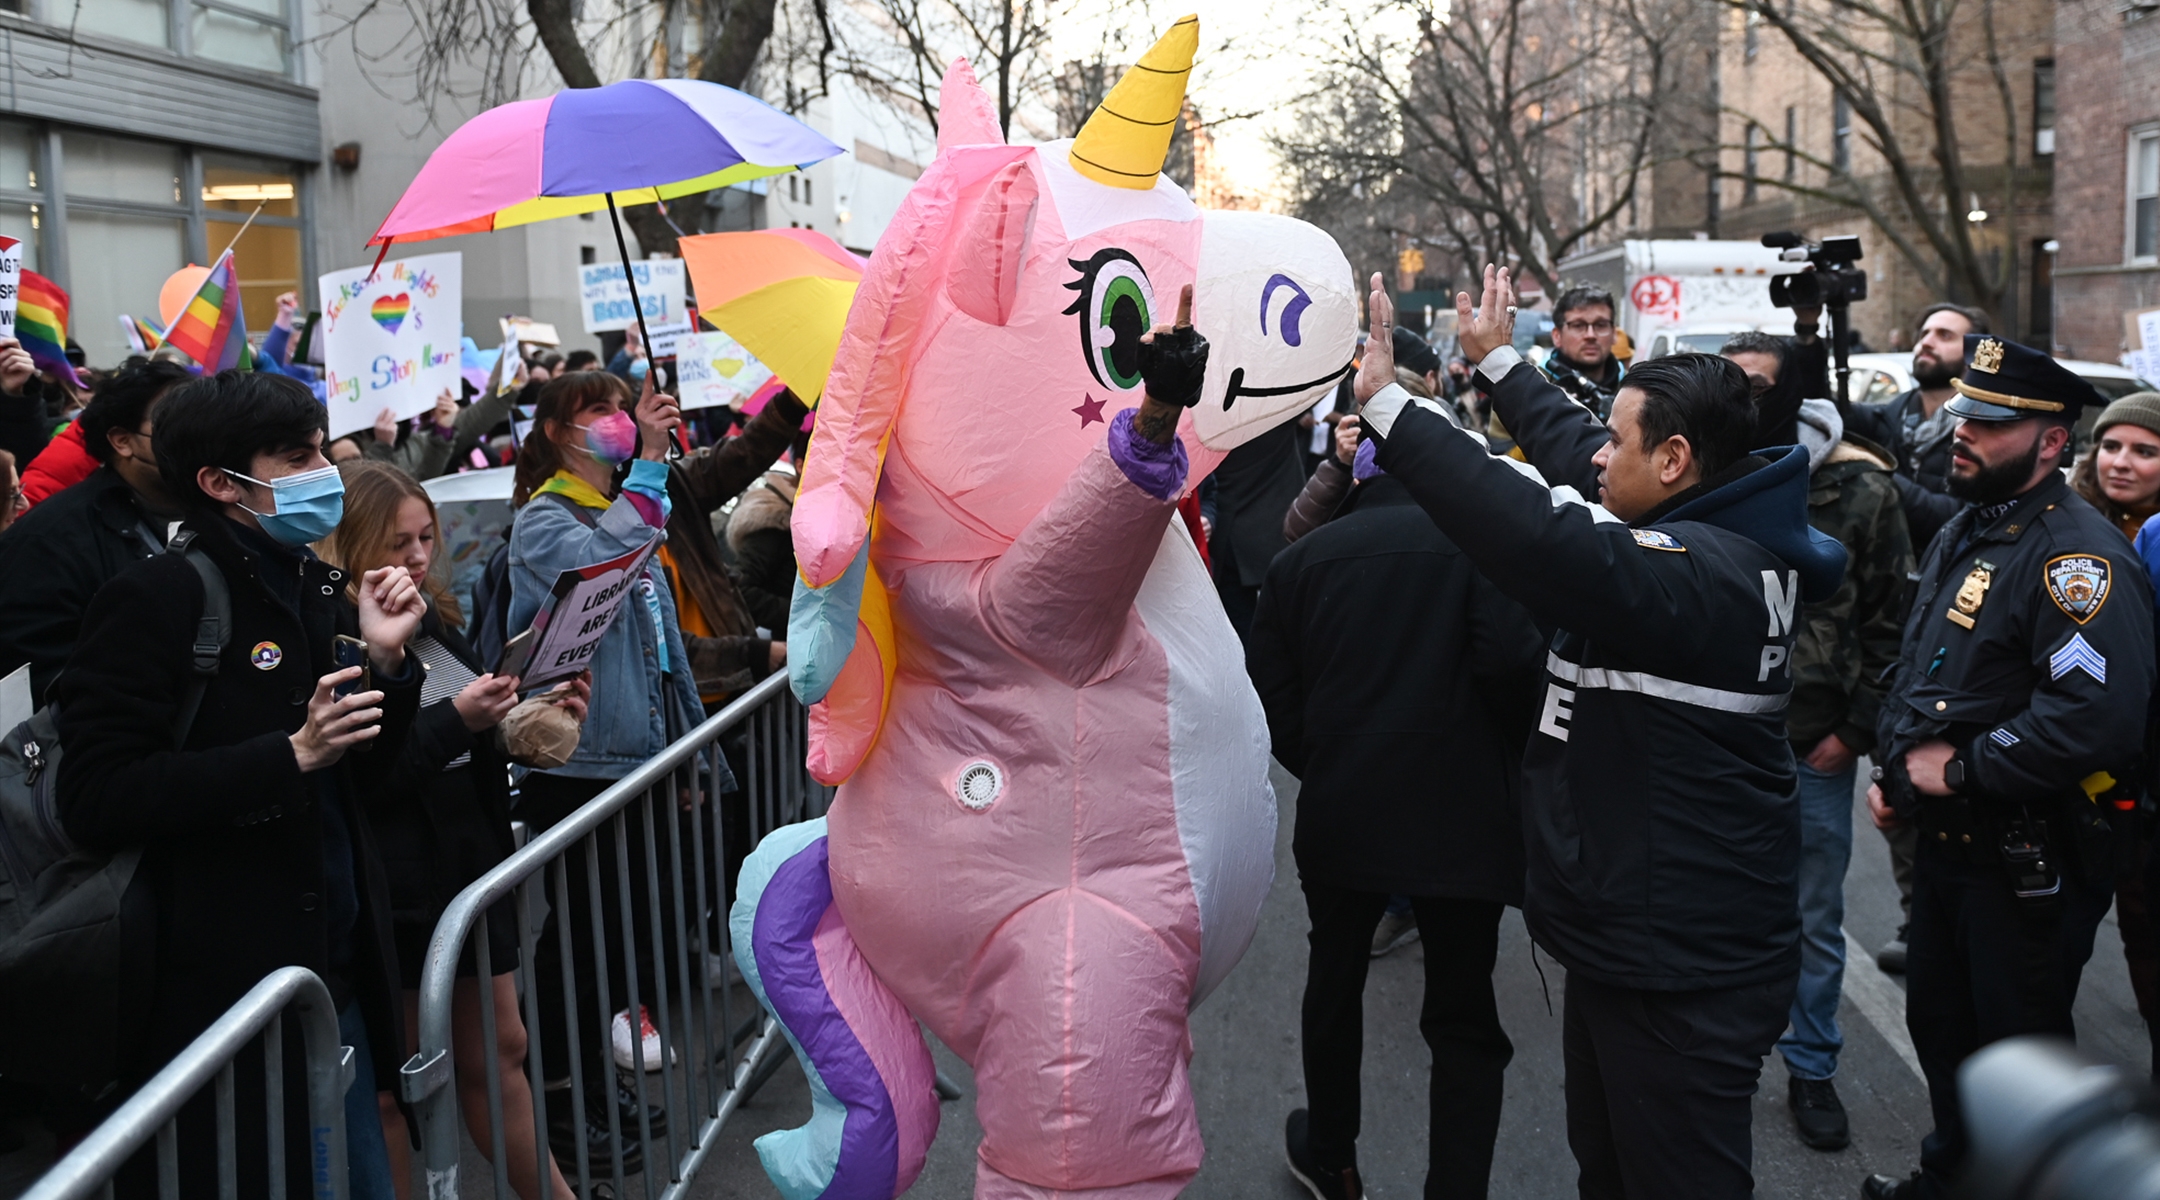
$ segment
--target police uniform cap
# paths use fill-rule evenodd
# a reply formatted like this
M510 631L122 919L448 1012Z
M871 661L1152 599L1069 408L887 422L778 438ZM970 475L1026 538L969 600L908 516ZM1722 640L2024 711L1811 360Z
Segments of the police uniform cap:
M2045 416L2055 416L2073 422L2084 405L2104 405L2105 399L2089 383L2040 351L1994 335L1968 334L1965 341L1965 371L1953 384L1958 394L1946 403L1947 411L1960 419L1981 422L2006 422Z

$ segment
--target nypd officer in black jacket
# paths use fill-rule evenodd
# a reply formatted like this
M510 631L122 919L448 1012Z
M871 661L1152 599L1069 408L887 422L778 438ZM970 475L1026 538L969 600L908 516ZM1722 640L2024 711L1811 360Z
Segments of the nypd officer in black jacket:
M2109 828L2119 782L2136 778L2155 666L2152 598L2143 570L2111 523L2068 487L2061 470L2071 454L2071 428L2082 405L2104 402L2087 383L2037 350L1977 333L1966 338L1966 369L1946 407L1958 418L1948 487L1970 506L1946 524L1927 550L1892 689L1880 715L1878 781L1868 797L1879 826L1916 821L1920 832L1908 944L1908 1027L1929 1085L1936 1128L1921 1146L1921 1170L1905 1180L1873 1175L1861 1188L1868 1200L1942 1197L1956 1182L1968 1147L1957 1094L1958 1065L1985 1044L2022 1033L2073 1036L2071 1002L2110 898L2117 858L2127 850Z
M1751 1194L1751 1103L1764 1057L1785 1028L1799 968L1797 775L1784 724L1797 605L1831 596L1843 578L1844 548L1807 525L1807 454L1795 446L1748 453L1755 415L1746 376L1722 358L1680 353L1636 366L1619 389L1609 428L1527 366L1510 346L1514 314L1507 272L1488 267L1481 315L1458 296L1460 339L1497 411L1543 479L1486 448L1395 386L1384 354L1393 308L1374 276L1372 334L1356 385L1379 462L1498 588L1555 627L1523 771L1527 925L1536 942L1567 967L1564 1028L1569 1137L1583 1198L1745 1197Z

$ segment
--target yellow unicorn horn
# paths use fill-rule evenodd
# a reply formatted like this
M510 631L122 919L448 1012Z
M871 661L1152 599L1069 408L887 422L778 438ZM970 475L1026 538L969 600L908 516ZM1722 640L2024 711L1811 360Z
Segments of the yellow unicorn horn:
M1141 190L1152 189L1164 163L1183 101L1198 42L1198 15L1188 15L1178 20L1114 86L1077 136L1069 154L1070 164L1081 174L1106 185Z

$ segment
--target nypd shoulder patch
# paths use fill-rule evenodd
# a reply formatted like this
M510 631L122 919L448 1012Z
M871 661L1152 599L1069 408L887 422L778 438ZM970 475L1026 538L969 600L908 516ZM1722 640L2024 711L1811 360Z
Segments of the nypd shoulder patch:
M2106 682L2107 660L2083 638L2081 633L2077 633L2050 657L2051 680L2060 680L2074 670L2082 670L2104 686Z
M2098 555L2072 554L2055 557L2046 563L2045 580L2049 596L2060 609L2080 625L2086 623L2100 611L2108 597L2111 581L2110 560Z
M1631 534L1638 545L1644 548L1674 552L1685 552L1686 548L1677 538L1661 530L1651 529L1631 529Z

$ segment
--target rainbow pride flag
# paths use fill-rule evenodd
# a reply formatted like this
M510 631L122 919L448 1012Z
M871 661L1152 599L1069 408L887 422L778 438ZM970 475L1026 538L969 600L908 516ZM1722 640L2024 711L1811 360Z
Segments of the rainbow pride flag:
M163 335L153 323L126 314L118 314L120 326L133 354L146 356L154 352L163 340Z
M65 356L70 300L68 294L48 279L31 270L21 271L15 329L17 339L40 369L77 387L84 386Z
M208 373L251 366L237 274L230 249L219 258L192 299L180 311L165 334L164 342L187 354Z

